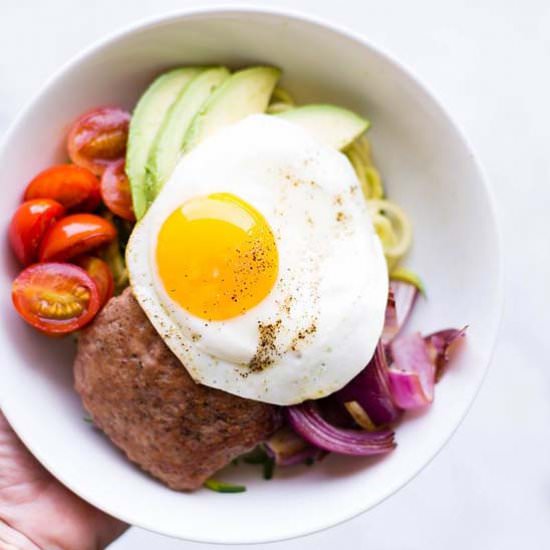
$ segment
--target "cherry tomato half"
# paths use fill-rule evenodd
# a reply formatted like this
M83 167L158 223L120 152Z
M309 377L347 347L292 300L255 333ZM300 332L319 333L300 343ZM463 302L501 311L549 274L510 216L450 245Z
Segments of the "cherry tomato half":
M100 308L114 295L114 280L110 269L106 262L94 256L84 256L76 259L75 264L83 268L90 276L94 281L98 290L100 301Z
M124 158L110 165L102 175L100 188L102 199L111 212L129 221L135 221L135 216L133 210L131 193L128 178L125 172L125 163Z
M100 203L100 187L98 178L87 169L72 164L64 164L51 167L39 173L28 185L25 192L25 200L40 198L47 198L54 199L69 210L78 211L94 211Z
M9 228L9 239L13 250L18 260L24 265L28 265L36 261L39 247L41 241L48 228L64 215L65 211L64 207L56 201L49 199L36 199L25 202L18 207L11 220Z
M81 268L72 264L58 263L42 263L27 267L14 281L12 287L12 300L16 310L26 322L45 333L52 335L64 334L80 328L93 319L100 306L100 300L98 290L92 278Z
M112 107L103 107L89 111L76 120L71 129L68 138L68 152L71 159L75 164L87 168L97 175L101 175L107 166L113 162L125 157L130 115L121 109Z
M116 229L112 223L94 214L73 214L62 219L51 226L44 236L40 245L38 257L40 262L57 261L64 261L74 258L111 242L116 236Z

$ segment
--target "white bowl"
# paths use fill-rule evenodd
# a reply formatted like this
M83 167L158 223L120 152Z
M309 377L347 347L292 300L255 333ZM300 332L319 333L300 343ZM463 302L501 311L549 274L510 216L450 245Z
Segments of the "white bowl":
M374 125L369 135L390 196L407 210L415 226L415 245L408 261L424 278L429 296L417 308L410 328L428 332L440 328L469 324L467 343L436 390L436 401L426 412L407 418L397 429L398 449L377 461L333 456L318 466L278 472L274 481L264 481L256 470L229 468L226 479L246 482L247 493L228 495L202 490L190 495L171 491L133 466L104 436L83 421L83 410L72 386L71 362L73 350L71 341L48 340L25 325L12 309L9 288L18 269L4 241L2 272L2 330L0 335L3 363L0 391L1 406L10 422L36 457L69 488L101 509L132 524L184 539L220 543L256 543L300 536L334 525L375 506L415 476L444 445L465 415L483 379L495 339L501 306L501 274L498 239L490 194L474 156L456 126L435 99L405 69L362 38L306 16L256 9L210 9L182 12L137 25L95 45L67 65L46 84L9 131L0 158L3 198L0 209L5 226L20 199L26 182L38 171L65 158L64 144L68 124L82 112L97 105L116 104L131 109L151 78L168 67L189 64L225 63L235 67L258 63L275 64L284 70L283 82L300 102L325 101L344 105L368 116Z

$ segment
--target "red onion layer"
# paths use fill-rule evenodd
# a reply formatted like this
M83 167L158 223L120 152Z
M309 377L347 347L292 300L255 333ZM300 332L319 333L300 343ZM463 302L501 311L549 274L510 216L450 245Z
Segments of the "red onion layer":
M384 454L390 451L395 447L393 431L386 430L377 432L370 432L338 428L326 422L319 412L317 404L312 400L298 405L284 409L289 423L296 433L313 445L321 449L339 454L364 456Z
M424 338L418 333L413 333L393 340L390 345L393 362L389 369L389 378L392 394L397 406L403 409L413 409L422 407L432 402L434 394L435 380L435 366L429 354Z
M372 360L363 370L342 389L335 394L335 398L342 404L352 401L356 401L363 408L375 425L380 426L393 423L400 417L400 411L393 400L388 375L388 368L384 346L379 342Z
M392 281L390 283L387 308L385 316L385 323L381 338L383 344L388 344L398 335L410 316L418 295L419 291L417 287L410 283L402 281Z

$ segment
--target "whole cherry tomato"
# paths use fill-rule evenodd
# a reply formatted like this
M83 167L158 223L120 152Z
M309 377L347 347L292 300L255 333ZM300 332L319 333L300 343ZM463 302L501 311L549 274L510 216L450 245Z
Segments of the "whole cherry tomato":
M94 256L83 256L78 258L74 262L75 264L83 268L95 282L98 290L100 301L100 308L114 295L114 280L110 269L106 262Z
M75 164L87 168L97 175L101 175L112 162L124 158L126 151L130 114L122 109L111 107L101 107L86 113L76 120L71 129L68 138L68 152L71 159Z
M68 210L77 211L94 211L100 203L100 186L98 178L87 169L76 165L65 164L51 167L39 173L28 185L25 192L25 200L40 198L48 198L56 200Z
M36 261L39 247L42 239L48 228L63 216L65 212L64 207L56 201L49 199L33 199L25 202L18 207L11 220L8 233L11 246L18 260L24 265L28 265Z
M128 178L125 172L125 163L124 158L110 165L103 173L100 186L101 196L105 204L111 212L129 221L135 221L135 217L133 209L131 193Z
M75 265L62 263L42 263L27 267L14 281L12 287L12 300L16 310L26 322L43 332L50 335L60 335L79 329L91 321L100 308L100 300L97 286L91 277L81 268Z
M40 245L38 257L40 262L57 261L65 261L76 257L107 244L115 239L117 233L113 224L105 219L93 214L74 214L61 219L50 227L44 236Z

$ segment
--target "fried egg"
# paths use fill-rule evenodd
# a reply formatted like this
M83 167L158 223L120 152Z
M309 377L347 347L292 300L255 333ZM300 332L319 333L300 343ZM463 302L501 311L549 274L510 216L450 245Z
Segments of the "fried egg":
M127 261L133 292L150 321L195 381L249 399L286 406L326 396L341 388L366 366L373 354L383 326L388 289L388 275L381 245L374 231L355 172L344 155L320 143L299 126L268 115L253 115L216 133L184 156L143 219L136 225L127 247Z

